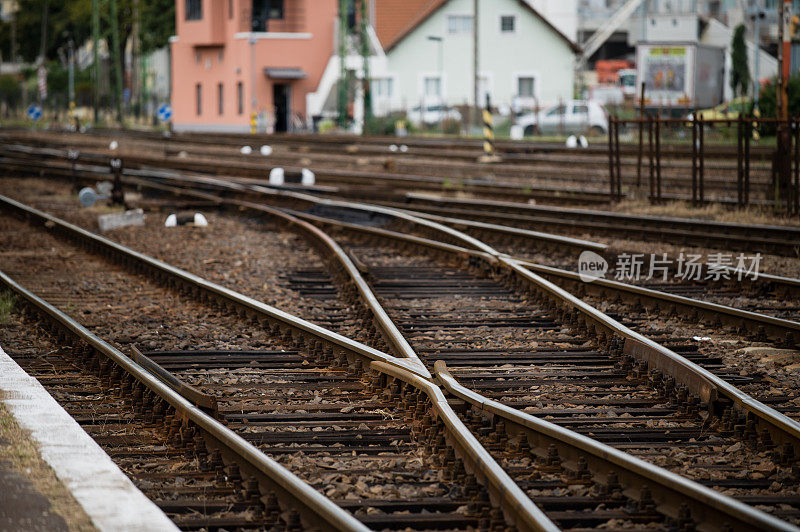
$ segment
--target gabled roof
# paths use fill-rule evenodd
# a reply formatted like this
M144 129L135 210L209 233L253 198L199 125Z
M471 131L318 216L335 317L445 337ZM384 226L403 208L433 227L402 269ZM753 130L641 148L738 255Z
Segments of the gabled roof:
M376 30L385 52L388 52L396 46L425 20L449 2L449 0L376 0ZM581 48L543 16L525 0L517 0L519 4L536 17L568 44L574 53L579 53Z
M435 0L375 0L374 25L376 33L380 42L384 49L396 40L404 31L409 23L416 18L418 14L424 10L428 4L435 4L440 3Z

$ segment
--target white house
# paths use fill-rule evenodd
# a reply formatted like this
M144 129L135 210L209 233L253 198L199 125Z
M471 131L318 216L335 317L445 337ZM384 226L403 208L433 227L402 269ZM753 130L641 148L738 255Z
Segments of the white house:
M506 106L550 105L572 96L574 73L574 55L579 49L575 43L525 0L492 0L479 3L479 98L482 106L488 93L493 105ZM387 58L387 78L373 81L373 103L376 115L395 110L406 110L417 105L444 102L448 105L473 104L473 0L430 0L414 13L401 29L382 42ZM376 8L381 9L383 3L379 0Z

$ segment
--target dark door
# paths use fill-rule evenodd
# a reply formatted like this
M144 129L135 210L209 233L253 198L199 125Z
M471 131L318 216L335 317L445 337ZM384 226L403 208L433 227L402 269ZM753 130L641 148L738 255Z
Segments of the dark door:
M275 128L275 132L288 132L290 105L290 86L286 84L273 84L273 100L275 108L275 117L276 115Z

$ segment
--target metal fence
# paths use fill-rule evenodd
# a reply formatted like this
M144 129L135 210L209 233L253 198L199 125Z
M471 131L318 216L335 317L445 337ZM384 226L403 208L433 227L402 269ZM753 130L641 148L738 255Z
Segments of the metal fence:
M609 118L608 143L609 187L612 196L621 199L626 191L643 192L643 177L647 180L647 197L654 203L666 200L687 200L697 205L713 202L743 207L749 205L771 205L777 210L800 215L800 117L794 117L786 121L741 115L730 119L696 119L666 118L650 116L632 119ZM786 149L777 150L774 134L786 127L789 132Z

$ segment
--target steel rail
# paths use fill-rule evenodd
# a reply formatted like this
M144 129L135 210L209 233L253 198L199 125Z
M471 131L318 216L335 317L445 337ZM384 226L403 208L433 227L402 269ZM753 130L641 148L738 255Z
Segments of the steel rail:
M184 191L133 178L125 181L135 184L159 189L163 191L214 201L217 205L245 209L278 219L290 228L295 228L308 239L317 244L317 248L325 255L333 258L336 266L354 285L363 302L371 313L384 338L398 356L409 359L419 365L421 371L427 371L422 362L388 316L360 272L351 259L337 243L317 227L283 210L260 204L239 200L222 198L218 196L195 191ZM224 182L215 179L198 176L197 179L202 183L217 186Z
M104 128L97 128L87 133L99 139L111 135L138 140L152 140L170 143L188 142L194 144L204 144L238 146L260 142L276 145L286 144L311 146L321 149L341 151L343 146L354 146L359 150L375 149L383 153L388 145L399 143L396 136L360 136L327 134L323 136L294 133L290 134L261 134L257 135L226 133L211 134L207 133L177 132L165 137L162 133ZM452 157L468 157L472 162L476 152L480 152L482 145L478 140L451 138L438 139L412 136L403 138L402 142L414 150L407 153L395 153L396 157L424 154L446 155ZM524 159L535 155L556 153L572 156L576 154L574 149L565 148L563 142L545 141L532 141L496 140L496 146L507 162L513 155ZM666 154L690 156L691 148L685 145L667 145L662 150ZM607 149L601 141L583 149L578 153L592 155L606 155ZM707 148L714 157L723 157L735 154L734 147L712 146ZM30 130L19 128L5 128L5 136L11 135L33 137ZM769 147L753 147L753 151L765 158L769 155ZM636 144L621 144L623 151L635 156Z
M508 476L459 420L438 388L431 383L432 377L427 369L410 361L389 356L323 329L315 325L263 304L259 304L260 310L268 314L270 318L291 319L296 327L307 333L310 329L328 340L348 340L347 349L361 356L372 367L383 373L410 383L424 391L431 399L435 411L447 428L453 447L480 478L484 479L491 495L503 509L506 516L521 529L547 531L558 530L541 512ZM112 242L8 198L0 196L0 203L19 211L30 217L44 221L45 227L68 230L114 251L139 260L186 280L191 280L218 294L224 294L239 304L247 304L247 308L253 308L253 300L178 269ZM147 376L194 408L182 395L169 384L131 360L125 358Z
M582 326L588 329L593 327L596 333L604 332L608 336L619 335L624 341L623 352L636 359L647 362L650 369L657 369L686 385L688 390L707 402L713 413L718 414L726 401L754 415L760 428L767 429L775 442L779 444L788 443L800 454L800 424L757 400L686 358L623 325L549 281L525 268L518 260L498 252L481 241L480 254L473 255L478 261L490 255L495 260L485 260L486 267L499 274L524 282L532 289L556 303L582 315ZM460 239L465 246L437 247L440 252L465 254L477 240L451 228L446 228L448 237ZM397 233L384 230L383 236L411 243L414 241ZM394 214L395 210L379 207L379 212ZM414 216L404 215L404 219L413 221ZM425 247L431 247L432 241L427 241ZM432 222L421 220L421 224L431 224ZM347 202L336 202L340 205L347 206ZM360 204L358 208L365 209L367 205Z
M706 317L715 316L722 316L730 325L737 326L744 322L763 327L768 337L777 340L785 340L787 334L800 335L800 322L789 320L709 302L604 278L599 278L588 281L583 281L578 273L544 265L525 260L517 260L521 265L534 272L550 278L556 278L568 282L574 286L597 293L604 293L606 289L631 296L654 302L662 302L686 309L706 312Z
M447 245L437 246L437 248L443 251L451 252L459 252L463 253L466 252L471 256L477 256L486 258L486 252L480 253L473 252L469 254L470 250L466 248L460 248L460 249L456 246L445 244ZM627 338L625 343L626 345L626 350L636 350L642 346L636 346L636 344L629 341L632 338ZM508 257L500 256L495 251L496 257L502 263L510 266L514 266L513 265ZM387 237L391 237L392 232L383 230L381 236ZM470 241L475 239L468 237L465 239L465 243L471 243ZM652 348L654 346L648 346L645 338L643 343L646 349L648 347ZM333 221L337 224L335 225L345 226L344 222L337 222ZM413 241L413 239L409 239L407 235L403 235L406 241ZM422 239L415 237L418 240L414 243L419 243ZM413 221L413 217L405 219ZM453 233L448 232L449 236L453 236ZM343 206L350 207L345 202ZM434 242L428 242L428 245L432 244ZM656 344L653 343L656 347L661 347ZM633 348L629 348L631 344L633 344ZM683 358L675 355L679 359ZM359 206L362 208L365 206ZM347 225L353 225L352 223ZM367 228L370 229L375 229L373 228Z
M503 266L508 268L507 272L532 282L540 289L583 314L586 326L593 322L597 328L619 335L624 339L623 352L637 359L647 361L650 369L658 369L684 383L693 392L709 403L711 407L723 396L739 407L754 414L769 431L775 442L790 442L796 450L800 444L800 424L754 399L696 364L621 324L552 283L525 269L516 260L496 252L492 254L434 241L383 229L379 230L329 219L322 219L323 223L380 237L397 240L430 248L446 253L457 253L462 256L485 260L496 267ZM794 530L791 526L776 519L785 529ZM463 241L467 245L474 239L467 237ZM305 215L312 219L320 220L317 216ZM710 489L716 496L722 496ZM746 508L750 506L736 503Z
M471 229L544 242L548 244L593 251L600 254L608 252L608 246L604 244L566 236L497 224L444 216L407 209L402 209L398 207L392 207L414 216L448 225L459 230Z
M725 400L754 415L761 428L766 428L775 441L781 443L790 443L796 451L800 449L800 424L757 400L695 363L623 325L549 281L530 271L514 259L502 256L498 260L516 276L547 297L578 311L582 316L582 326L588 328L594 327L597 333L604 331L613 335L618 335L624 339L624 353L647 362L650 369L657 369L675 378L677 382L685 384L690 391L709 403L711 411L719 410Z
M717 415L726 401L754 415L762 428L766 428L775 442L791 444L796 452L800 452L800 424L757 400L686 358L638 333L625 326L551 282L525 268L518 260L499 253L483 243L481 253L470 254L468 247L449 246L435 246L434 241L428 240L422 245L429 248L435 247L438 251L483 259L488 267L526 283L533 289L555 302L578 312L582 316L583 328L593 327L596 333L604 332L608 335L617 335L624 339L623 352L639 360L647 362L650 369L657 369L686 385L689 390L708 403L711 410ZM382 230L381 236L414 244L416 240L392 231ZM328 220L327 223L364 232L360 227L347 227L338 222ZM462 242L468 246L476 239L463 235ZM448 228L447 235L454 236L453 229ZM493 260L487 260L490 255Z
M420 371L426 372L424 364L387 314L361 273L351 259L338 243L317 227L308 222L281 210L261 204L237 200L222 200L222 204L246 209L278 218L288 224L299 228L311 239L316 240L327 253L335 259L335 264L339 267L355 286L361 298L371 313L384 338L398 356L408 359L419 366Z
M165 159L162 155L142 154L143 148L139 148L139 153L129 149L120 149L114 152L114 156L123 157L127 163L146 167L156 164L176 170L213 173L221 166L229 173L236 171L255 178L261 177L264 172L278 166L298 173L303 167L295 163L280 166L270 158L270 166L265 167L254 160L242 160L243 155L230 153L226 156L214 154L201 153L189 158L175 158ZM608 203L608 192L601 190L567 189L550 186L533 186L510 181L489 182L475 178L466 178L459 181L459 188L503 197L537 198L542 200L582 202L587 204ZM364 183L407 184L406 191L413 188L439 191L449 182L449 177L418 175L357 170L342 170L328 165L310 166L319 181L329 180L336 184ZM55 156L55 149L17 145L8 147L24 153L37 153ZM109 157L110 152L88 151L100 147L91 146L80 153L83 159L101 160ZM339 188L335 185L320 185L313 187L302 187L328 193ZM283 188L302 188L289 185Z
M260 451L254 446L191 403L134 361L55 307L26 289L0 270L0 283L20 297L29 305L69 334L83 342L99 355L109 360L149 389L178 412L186 425L189 421L206 433L212 443L229 456L233 456L250 470L257 472L260 479L278 498L283 504L296 509L308 525L326 530L363 531L369 530L354 517L339 507L292 473Z
M393 357L384 353L319 326L198 276L136 251L7 197L0 195L0 205L45 225L49 230L58 230L77 241L94 247L115 257L128 261L137 268L150 270L158 280L176 288L184 288L191 291L201 293L220 302L226 306L239 311L243 315L291 331L299 343L320 341L335 351L347 355L349 359L360 359L364 366L374 360L383 361L420 375L424 378L431 378L428 370L412 360Z
M581 457L585 460L590 471L600 479L614 471L625 488L625 494L635 498L643 486L655 487L651 494L658 504L658 511L677 519L681 505L688 505L699 529L718 529L728 524L735 530L747 531L756 530L789 531L798 529L790 524L711 489L585 436L485 397L459 383L450 373L444 361L437 361L434 366L436 378L448 392L478 409L503 419L507 430L512 437L525 433L528 442L538 455L546 458L549 445L554 443L560 450L559 456L576 469L575 465Z
M440 388L429 381L381 362L372 362L370 367L418 389L427 395L444 427L451 446L458 449L467 469L479 478L483 479L489 490L490 495L496 504L503 509L506 516L512 516L513 522L519 530L544 531L554 532L560 529L533 502L508 475L472 434L455 413Z
M416 193L406 193L406 199L410 201L418 201L440 206L444 204L469 205L476 207L491 207L529 213L544 213L559 216L579 217L584 220L605 220L623 223L637 222L660 225L670 224L672 227L696 232L698 225L702 224L703 231L711 228L730 233L739 233L727 236L741 236L752 238L752 231L768 231L783 235L789 240L797 242L800 237L800 228L796 227L758 224L747 224L715 221L711 220L696 220L685 218L632 214L566 207L534 205L512 202L492 200L452 198ZM726 236L722 233L707 233L711 236Z
M528 270L514 259L500 254L489 246L459 231L391 209L348 202L321 199L307 194L274 190L256 186L246 188L272 198L285 198L312 204L324 204L398 216L411 223L418 223L432 230L441 232L464 243L469 248L478 249L500 261L500 267L515 278L524 280L530 287L552 299L559 304L578 311L583 317L584 326L594 325L596 331L605 331L610 334L617 334L624 338L624 352L638 360L647 361L652 369L658 369L684 383L690 391L709 403L710 408L715 411L724 406L720 400L726 399L738 407L754 414L758 423L768 430L774 441L781 443L788 442L800 453L800 424L759 402L689 360L629 329L548 281ZM465 251L453 246L451 248L441 247L439 251L452 253ZM497 268L492 261L486 261L487 265ZM387 232L384 237L393 237Z
M218 408L216 397L204 393L195 387L186 383L165 369L145 355L136 347L136 346L130 345L130 358L180 395L197 406L213 413L217 412Z

